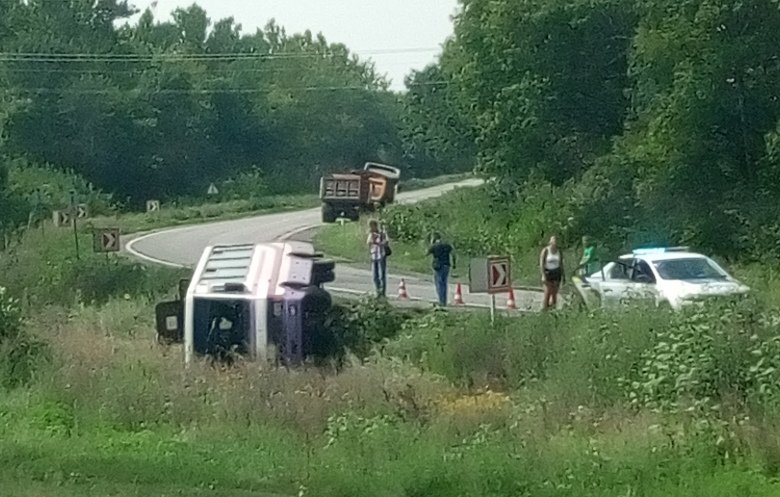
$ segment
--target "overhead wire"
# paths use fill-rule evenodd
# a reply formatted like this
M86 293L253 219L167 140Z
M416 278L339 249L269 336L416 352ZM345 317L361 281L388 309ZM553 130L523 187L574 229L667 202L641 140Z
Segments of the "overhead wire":
M378 91L380 88L373 88L368 85L334 85L330 86L320 85L313 86L260 88L237 88L185 89L165 89L141 88L123 89L119 88L113 89L97 89L93 90L87 89L23 88L3 91L7 94L49 94L72 95L103 95L114 94L118 92L123 93L173 94L192 94L199 95L222 94L256 94L280 92L316 92L353 91ZM440 81L412 84L411 87L442 87L449 86L451 82Z
M44 52L0 52L0 63L6 63L3 72L17 74L92 74L140 74L153 71L157 67L133 68L118 68L112 65L106 68L94 69L80 68L42 67L38 64L139 63L155 64L163 62L234 62L300 59L324 59L351 55L349 52L330 51L315 53L287 52L265 53L234 53L174 54L170 53L154 54L115 54ZM117 91L128 92L145 92L179 94L252 93L282 91L299 92L353 90L379 90L371 85L316 85L303 87L199 89L94 89L19 88L3 92L7 94L15 92L20 93L96 95L113 93ZM296 72L296 68L248 67L232 67L224 69L226 74L258 74L267 73L280 74ZM361 54L396 54L440 51L440 48L400 48L391 49L363 50ZM414 83L410 86L446 86L451 83L445 80L421 83ZM33 67L20 67L19 65L31 65Z
M142 54L90 53L0 52L0 62L45 62L68 63L91 62L146 62L169 61L173 62L188 61L227 61L250 60L300 59L344 57L351 55L390 55L412 53L431 53L442 50L438 48L407 48L405 49L388 49L368 51L338 51L328 50L320 52L292 52L248 53L242 52L220 53L186 54L176 53Z

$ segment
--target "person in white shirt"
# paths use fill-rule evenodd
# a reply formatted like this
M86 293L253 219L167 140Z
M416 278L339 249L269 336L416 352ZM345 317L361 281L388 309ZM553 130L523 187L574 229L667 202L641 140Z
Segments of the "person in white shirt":
M548 244L542 251L540 257L540 266L542 281L544 285L544 298L543 307L545 310L557 307L557 298L561 283L565 280L563 254L558 246L556 237L552 236Z
M383 231L380 231L378 222L372 219L369 223L369 231L367 239L367 244L369 248L373 279L378 297L382 297L386 296L387 247L389 243L387 236Z

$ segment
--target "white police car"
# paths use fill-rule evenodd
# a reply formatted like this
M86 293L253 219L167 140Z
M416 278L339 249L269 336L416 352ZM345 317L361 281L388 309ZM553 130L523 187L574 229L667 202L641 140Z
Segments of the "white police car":
M586 295L593 292L598 296L602 306L625 303L634 300L644 300L660 306L667 305L676 310L689 303L711 298L745 294L750 289L732 277L712 259L700 254L691 252L685 247L680 248L657 248L636 250L604 266L602 270L589 276L585 285L578 282L577 286L586 302L590 301Z

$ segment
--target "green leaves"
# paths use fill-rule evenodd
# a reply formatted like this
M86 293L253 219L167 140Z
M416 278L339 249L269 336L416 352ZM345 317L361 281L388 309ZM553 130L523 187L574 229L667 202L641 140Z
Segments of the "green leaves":
M119 25L130 13L126 2L117 0L81 1L64 2L12 2L13 10L0 21L0 52L14 54L0 60L0 82L6 91L0 98L0 136L8 138L8 153L36 162L74 170L101 189L141 206L148 198L166 199L203 194L205 185L233 177L257 167L275 193L315 191L317 178L328 168L358 167L368 159L399 163L402 152L397 128L401 107L371 63L359 60L342 45L328 43L322 35L302 34L289 35L273 22L263 30L245 36L231 18L213 23L198 5L176 10L172 22L156 22L150 10L142 15L137 25Z
M637 22L630 2L608 0L559 2L504 2L470 2L457 19L455 40L445 48L455 55L443 56L444 70L457 75L461 101L468 102L468 112L474 125L479 147L480 167L488 174L523 179L532 173L540 173L558 186L586 169L596 156L608 151L609 139L622 131L628 103L623 93L628 83L626 71L630 38Z

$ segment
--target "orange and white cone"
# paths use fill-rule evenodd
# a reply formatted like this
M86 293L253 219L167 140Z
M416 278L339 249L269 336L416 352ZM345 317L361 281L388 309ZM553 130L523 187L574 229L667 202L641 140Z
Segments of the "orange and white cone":
M401 279L398 289L398 298L402 300L407 300L409 299L406 288L405 280Z
M510 288L506 307L509 310L516 310L517 308L515 299L514 290Z
M457 305L465 305L462 294L462 290L461 283L457 282L456 289L454 297L454 304Z

